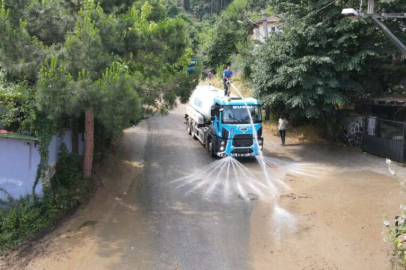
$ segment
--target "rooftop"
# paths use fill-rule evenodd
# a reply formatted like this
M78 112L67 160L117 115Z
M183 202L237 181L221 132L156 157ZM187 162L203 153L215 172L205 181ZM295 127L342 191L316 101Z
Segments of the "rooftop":
M38 139L37 138L32 136L24 135L17 133L0 133L0 138L16 139L27 140L34 141L38 141Z
M271 22L276 22L280 20L280 19L276 17L270 16L271 17L267 17L267 21L268 23ZM261 18L260 20L258 20L254 21L255 24L259 24L263 22Z
M390 106L397 106L406 107L406 97L379 97L375 98L370 98L360 99L359 101L365 104L371 105Z

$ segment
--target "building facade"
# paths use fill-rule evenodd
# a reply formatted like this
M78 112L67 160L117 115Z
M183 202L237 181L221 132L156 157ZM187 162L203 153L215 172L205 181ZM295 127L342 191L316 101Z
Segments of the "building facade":
M276 32L280 32L281 31L281 27L278 23L279 19L276 17L267 17L266 28L264 26L264 21L260 20L253 23L253 28L251 32L251 38L254 40L261 42L265 42L266 36L269 36Z

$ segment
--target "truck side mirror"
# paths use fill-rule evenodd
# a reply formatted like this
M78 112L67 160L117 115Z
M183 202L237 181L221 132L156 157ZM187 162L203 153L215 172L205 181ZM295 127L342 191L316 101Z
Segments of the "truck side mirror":
M211 117L213 118L215 115L215 108L213 105L211 108Z

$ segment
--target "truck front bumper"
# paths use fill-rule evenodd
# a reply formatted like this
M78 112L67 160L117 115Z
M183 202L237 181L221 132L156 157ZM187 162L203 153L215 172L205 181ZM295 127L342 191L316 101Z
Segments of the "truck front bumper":
M260 151L262 151L263 147L263 138L259 138L258 141L258 146L255 142L252 146L248 147L234 147L232 144L232 140L224 140L219 138L218 141L218 145L221 147L218 147L216 155L220 157L225 157L229 156L237 158L244 158L253 157L257 155L259 155Z

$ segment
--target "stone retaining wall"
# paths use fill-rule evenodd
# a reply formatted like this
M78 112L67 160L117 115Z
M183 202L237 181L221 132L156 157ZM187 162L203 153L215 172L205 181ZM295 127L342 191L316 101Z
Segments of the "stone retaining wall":
M338 139L352 146L357 147L362 147L362 142L364 127L364 118L362 117L349 117L342 120L342 123L339 128L338 135Z

